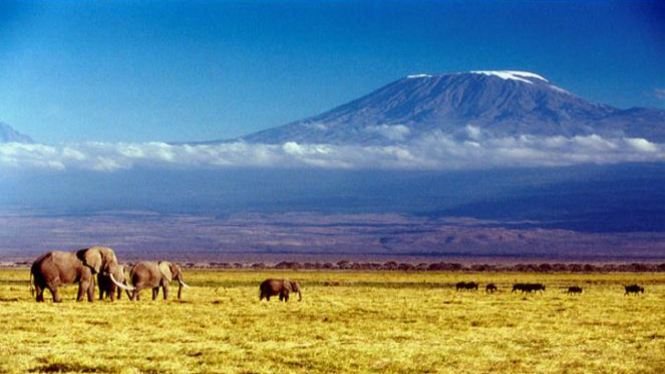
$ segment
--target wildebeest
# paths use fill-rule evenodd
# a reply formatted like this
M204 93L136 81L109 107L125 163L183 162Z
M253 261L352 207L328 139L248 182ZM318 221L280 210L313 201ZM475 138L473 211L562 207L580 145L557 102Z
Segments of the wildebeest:
M478 290L478 284L474 282L458 282L456 285L456 289L457 291L464 290Z
M644 293L644 288L639 286L635 284L636 285L625 286L625 294L623 295L629 295L627 294L633 293L637 295L639 293Z
M488 293L492 293L498 290L497 286L493 283L491 283L486 286L486 292Z
M583 290L581 287L577 286L571 286L573 287L569 287L567 293L570 294L580 294L584 291Z
M546 287L545 285L538 283L517 283L513 285L513 288L511 292L520 291L523 293L530 293L536 291L541 291L541 292L545 291Z

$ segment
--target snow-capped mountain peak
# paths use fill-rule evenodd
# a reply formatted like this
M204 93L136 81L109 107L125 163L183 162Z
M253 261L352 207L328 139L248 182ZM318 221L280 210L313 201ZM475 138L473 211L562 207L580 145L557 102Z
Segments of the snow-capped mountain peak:
M541 80L545 82L550 82L540 75L534 73L522 71L472 71L469 73L475 74L479 74L498 77L502 79L509 80L514 80L532 84L534 83L530 79L536 79Z
M594 135L614 137L621 136L647 139L653 142L665 142L665 111L641 109L625 110L588 101L556 86L539 74L522 71L487 71L443 74L414 74L392 82L362 97L315 116L242 137L243 141L254 143L281 144L288 142L315 144L347 144L380 145L408 142L442 134L449 136L474 138L479 133L489 137L513 137L525 135L570 137ZM469 134L469 128L475 129Z

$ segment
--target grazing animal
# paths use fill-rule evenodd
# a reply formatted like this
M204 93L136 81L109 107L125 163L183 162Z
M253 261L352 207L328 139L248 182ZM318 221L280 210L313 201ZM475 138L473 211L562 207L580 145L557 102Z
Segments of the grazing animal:
M570 294L580 294L584 291L583 290L581 287L577 286L571 286L573 287L569 287L567 293Z
M631 285L629 286L625 286L625 292L624 296L630 294L630 293L634 293L636 295L639 293L644 293L644 288L640 286L636 285Z
M130 272L130 277L135 288L130 300L140 300L140 291L144 289L152 289L152 301L157 298L160 286L162 288L164 301L168 299L169 285L172 280L178 281L179 285L177 297L181 300L183 287L190 288L184 281L183 275L180 266L166 261L159 262L140 262L134 265Z
M44 290L49 289L54 302L62 302L58 290L60 286L77 283L79 287L76 301L83 301L86 296L91 303L94 299L95 285L94 274L108 275L113 280L112 274L108 271L118 263L114 251L110 248L96 246L71 252L55 251L44 254L32 263L30 276L35 279L33 284L31 281L31 290L36 294L36 302L44 302ZM116 286L125 289L133 289L115 281Z
M463 290L467 290L471 291L478 290L478 284L474 282L458 282L456 285L456 290L458 291Z
M297 292L299 297L297 301L302 301L301 287L297 281L293 281L286 279L267 279L261 283L260 288L260 302L264 297L268 302L271 296L278 295L280 300L288 302L290 292Z
M535 291L540 291L541 293L546 290L546 286L542 284L538 283L515 283L511 292L520 291L523 293L531 293Z
M486 292L488 293L492 293L498 290L497 286L493 283L491 283L486 286Z

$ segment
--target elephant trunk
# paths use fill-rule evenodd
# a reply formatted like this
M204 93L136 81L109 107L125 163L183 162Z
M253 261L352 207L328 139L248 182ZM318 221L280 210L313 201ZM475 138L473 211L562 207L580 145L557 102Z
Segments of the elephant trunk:
M300 290L299 289L298 294L299 298L298 299L299 302L302 301L302 294Z
M110 276L111 281L118 287L124 290L128 291L132 291L136 288L129 286L125 285L119 282L114 278L113 274L109 274Z

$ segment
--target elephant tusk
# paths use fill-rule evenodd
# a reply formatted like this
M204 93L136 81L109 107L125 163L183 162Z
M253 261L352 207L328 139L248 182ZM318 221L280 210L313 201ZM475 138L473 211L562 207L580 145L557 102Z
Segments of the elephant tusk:
M112 274L109 274L111 279L114 284L122 289L129 291L131 291L135 290L135 288L130 286L127 286L118 282L114 277Z
M186 288L188 289L192 288L191 287L187 285L184 281L179 280L180 285L181 285Z

